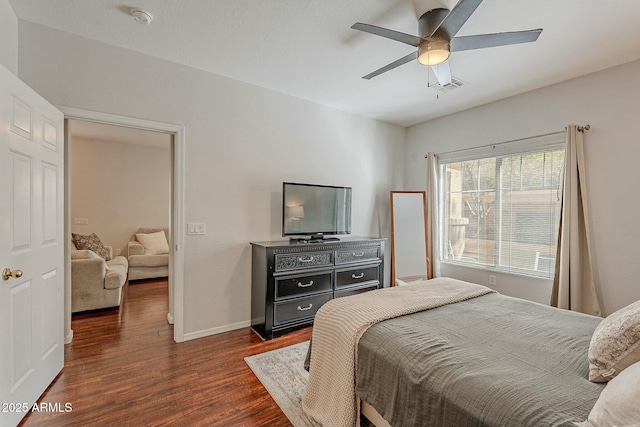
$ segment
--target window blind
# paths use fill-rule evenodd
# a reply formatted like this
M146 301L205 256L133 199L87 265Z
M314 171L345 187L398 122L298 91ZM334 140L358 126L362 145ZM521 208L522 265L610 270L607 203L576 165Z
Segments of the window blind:
M464 157L442 156L440 160L440 218L439 235L441 261L520 274L551 278L554 273L562 190L564 158L564 146L561 142L562 136L557 135L554 142L546 138L537 145L534 140L529 143L503 144L475 153L464 152Z

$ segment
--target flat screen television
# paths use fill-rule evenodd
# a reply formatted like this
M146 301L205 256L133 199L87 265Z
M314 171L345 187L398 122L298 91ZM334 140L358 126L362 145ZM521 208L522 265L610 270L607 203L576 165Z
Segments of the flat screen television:
M283 236L301 236L297 240L336 240L338 239L324 236L351 234L351 217L352 191L351 187L345 187L283 182L282 229Z

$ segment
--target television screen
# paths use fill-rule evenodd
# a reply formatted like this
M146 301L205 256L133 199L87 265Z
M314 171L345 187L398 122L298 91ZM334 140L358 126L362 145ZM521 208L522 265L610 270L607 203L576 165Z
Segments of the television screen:
M283 236L304 235L316 236L320 235L351 234L351 187L341 187L283 182Z

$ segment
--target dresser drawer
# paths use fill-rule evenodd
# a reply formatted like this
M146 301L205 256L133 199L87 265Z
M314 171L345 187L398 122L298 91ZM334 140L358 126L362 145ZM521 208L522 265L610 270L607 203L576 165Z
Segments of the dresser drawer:
M357 268L341 271L336 272L336 288L347 286L370 281L379 281L379 265L375 266L370 266L361 268Z
M336 298L354 295L374 290L378 289L378 285L371 285L367 286L358 288L348 288L340 291L336 291L334 295L334 298Z
M331 281L332 275L331 271L326 273L313 275L298 276L291 278L276 279L275 290L275 298L279 299L331 290L332 286Z
M329 266L333 265L333 254L330 250L323 252L308 252L293 254L279 254L275 255L275 270L278 271L290 270L323 266Z
M314 317L318 309L325 303L332 299L332 292L306 297L298 298L284 302L276 302L274 305L274 325L277 325L302 319Z
M336 265L345 264L356 262L369 261L379 259L380 255L379 252L380 248L376 246L374 247L368 247L358 248L343 250L335 250L335 261Z

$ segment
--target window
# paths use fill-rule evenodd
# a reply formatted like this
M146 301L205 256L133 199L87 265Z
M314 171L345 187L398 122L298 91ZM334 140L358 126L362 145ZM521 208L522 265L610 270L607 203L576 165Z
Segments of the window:
M564 158L564 146L557 143L557 136L554 144L529 144L528 150L523 150L523 144L512 146L502 144L491 147L491 157L480 152L457 159L452 156L440 156L440 223L441 261L520 274L552 278L554 273L562 189Z

